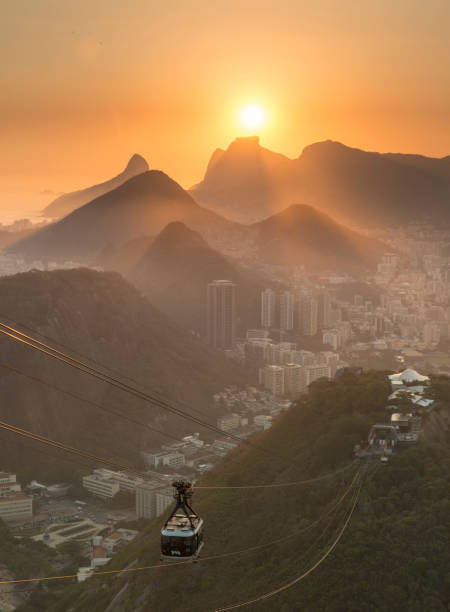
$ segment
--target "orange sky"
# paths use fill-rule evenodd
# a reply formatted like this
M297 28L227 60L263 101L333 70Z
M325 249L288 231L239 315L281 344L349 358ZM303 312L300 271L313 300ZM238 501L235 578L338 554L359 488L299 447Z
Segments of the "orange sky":
M17 0L3 3L0 24L0 59L1 89L0 206L6 206L9 195L17 192L66 191L106 179L120 171L132 153L141 152L152 167L161 168L186 187L200 180L210 155L217 146L226 147L235 136L245 134L236 119L240 107L247 102L259 103L267 109L268 123L260 132L261 144L294 158L306 144L329 138L369 150L415 152L436 156L450 155L450 46L448 42L450 7L449 0L157 0Z

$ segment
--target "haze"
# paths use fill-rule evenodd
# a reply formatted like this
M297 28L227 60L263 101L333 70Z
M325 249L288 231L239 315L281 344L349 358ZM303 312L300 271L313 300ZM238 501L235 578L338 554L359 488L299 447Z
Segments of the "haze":
M151 167L162 169L186 187L200 180L209 157L216 146L226 147L235 136L249 134L238 121L239 108L248 103L263 106L269 118L259 130L262 145L296 158L305 145L328 138L368 150L412 152L441 157L450 153L450 95L448 34L450 6L446 0L361 1L314 1L234 0L220 1L196 0L192 2L136 0L129 5L121 0L40 0L21 0L2 4L0 55L3 95L0 101L3 143L0 153L0 207L19 201L24 210L53 199L41 190L68 191L108 178L121 170L132 152L144 154Z

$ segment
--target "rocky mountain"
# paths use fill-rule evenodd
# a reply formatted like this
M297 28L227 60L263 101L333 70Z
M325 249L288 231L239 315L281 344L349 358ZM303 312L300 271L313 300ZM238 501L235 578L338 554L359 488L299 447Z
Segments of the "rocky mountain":
M151 170L133 177L118 187L84 205L54 224L39 231L29 238L12 246L13 251L33 260L91 262L106 248L115 248L143 235L156 236L170 221L182 221L192 228L201 231L209 240L226 240L228 233L232 234L236 226L219 215L199 206L187 192L178 184L161 171Z
M74 192L63 194L50 203L42 212L42 216L54 219L60 219L85 204L115 188L122 184L132 177L148 170L149 166L144 158L137 154L133 154L124 170L116 176L102 183L83 189Z
M256 221L276 212L297 201L303 201L352 226L365 227L407 222L412 219L426 219L439 223L448 218L450 195L450 156L440 159L421 156L370 152L348 147L338 142L326 141L308 145L297 159L291 159L274 153L260 146L257 138L237 139L225 151L219 150L214 153L203 180L190 191L199 202L231 218L246 223Z
M256 258L267 262L286 265L305 265L308 270L315 271L329 270L356 273L375 267L386 247L383 243L366 237L339 224L330 217L307 205L296 204L250 227L255 232Z
M203 181L191 189L192 195L201 203L216 211L240 222L247 223L258 220L290 204L292 195L295 191L294 174L292 168L292 160L260 146L258 137L235 138L226 151L218 149L214 152L207 168Z
M43 601L41 593L28 602L27 612L86 612L123 612L184 612L226 609L278 590L249 608L266 612L293 612L298 610L340 612L408 610L445 612L448 600L448 585L446 581L450 559L449 505L450 501L449 445L432 443L397 449L384 467L375 461L361 471L359 483L344 495L359 467L350 462L354 442L366 437L371 424L387 419L384 408L389 391L384 372L372 372L360 376L349 374L333 381L318 380L311 386L309 395L280 417L270 429L252 440L266 449L240 447L231 452L196 485L192 505L204 520L205 544L198 563L150 568L159 564L160 531L164 517L153 520L136 541L114 557L105 570L134 569L119 575L93 577L80 585L58 583ZM218 486L286 483L334 473L347 465L347 471L304 485L263 489L201 490L200 485ZM322 559L337 539L348 518L348 525L330 555ZM350 518L350 510L356 501L355 509ZM303 579L293 582L307 572Z
M84 269L35 272L0 278L1 320L9 317L52 339L83 355L82 360L92 360L132 378L153 393L209 413L212 405L211 395L233 381L242 381L242 375L231 363L176 325L154 307L116 273L102 273ZM0 367L1 418L7 422L103 456L133 461L134 465L139 464L139 450L167 440L145 429L114 417L64 394ZM175 435L197 431L198 425L180 419L84 375L1 335L0 346L2 361L31 375L148 423ZM9 467L35 466L40 455L19 441L15 435L0 431L0 466L7 456ZM28 461L22 459L25 451Z
M209 246L199 233L190 229L180 222L172 222L157 237L134 268L129 272L129 276L136 286L146 294L152 303L180 324L203 335L205 331L206 309L206 288L208 283L216 279L227 279L237 283L237 310L242 331L258 325L258 315L261 289L264 289L264 281L258 277L250 274Z

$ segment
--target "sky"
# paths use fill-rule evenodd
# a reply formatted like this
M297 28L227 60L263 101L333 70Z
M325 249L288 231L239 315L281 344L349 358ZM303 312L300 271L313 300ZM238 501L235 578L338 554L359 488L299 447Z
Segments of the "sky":
M0 210L12 206L25 210L45 205L58 194L105 180L121 171L132 153L141 153L153 168L162 169L187 188L201 179L210 156L217 147L225 148L237 136L247 135L251 132L238 122L239 110L248 103L263 106L268 121L258 130L263 146L296 158L307 144L330 138L361 149L441 156L450 154L450 46L447 39L450 26L450 1L444 0L163 0L0 0Z

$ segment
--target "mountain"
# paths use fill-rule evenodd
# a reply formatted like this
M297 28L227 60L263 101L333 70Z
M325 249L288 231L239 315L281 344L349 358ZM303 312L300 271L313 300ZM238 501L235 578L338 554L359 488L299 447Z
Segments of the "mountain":
M82 263L91 262L106 248L116 248L142 235L155 236L171 221L182 221L192 228L200 231L212 240L226 240L228 235L235 231L235 225L216 214L199 206L187 192L178 184L161 171L151 170L135 176L116 188L86 204L51 226L43 229L29 238L14 245L11 249L27 258L62 262L71 260Z
M371 371L360 376L349 374L333 381L318 380L311 386L309 395L277 419L272 428L251 440L268 451L241 446L230 453L197 484L191 504L204 520L205 544L198 563L159 567L160 530L165 517L156 518L135 541L111 561L105 570L131 570L119 575L93 577L80 585L58 582L43 601L43 589L28 601L27 612L86 612L119 612L126 610L137 612L184 612L227 609L276 590L280 591L248 608L268 612L322 611L333 612L389 611L396 610L445 612L448 601L448 569L450 562L450 511L449 445L432 442L397 449L384 467L374 462L360 472L361 481L342 499L358 468L351 463L352 446L367 435L371 424L386 421L384 408L389 391L384 372ZM347 465L347 471L304 485L258 489L201 490L201 485L219 486L287 483L332 474ZM348 517L347 528L327 558L322 558L339 536ZM309 571L308 575L285 589L279 589ZM349 516L354 500L356 504L353 514ZM356 501L359 483L362 491Z
M264 281L258 277L245 271L208 245L199 233L190 229L180 222L172 222L160 233L134 268L130 271L129 276L136 286L142 290L152 303L180 324L203 335L205 331L206 309L206 288L208 283L216 279L227 279L237 283L237 310L241 331L258 325L258 316L260 293L264 288Z
M111 179L99 184L80 190L62 195L50 203L42 212L42 216L57 219L61 218L87 203L122 184L132 177L149 169L147 162L141 155L133 154L124 170L119 174Z
M348 147L338 142L324 141L307 146L298 158L292 159L274 153L260 146L257 137L237 139L224 151L214 152L203 181L191 190L192 195L202 204L240 222L254 222L276 212L297 201L303 201L322 210L343 222L354 226L365 227L407 222L413 219L425 219L439 223L448 218L448 205L450 198L450 157L439 159L415 155L383 154Z
M268 262L285 265L296 265L305 264L308 270L315 271L331 270L351 273L360 272L375 267L386 248L384 244L376 240L368 238L337 223L330 217L307 205L296 204L250 227L255 233L256 259Z
M217 148L209 163L203 181L192 188L191 192L198 202L235 220L246 223L257 220L277 210L281 202L285 205L292 203L291 195L294 191L292 165L292 161L286 157L260 146L258 137L235 138L226 151Z
M83 361L91 360L133 379L154 395L159 393L170 401L201 409L215 424L215 415L211 414L212 395L233 381L244 381L236 366L173 323L149 303L139 292L116 273L103 273L85 269L45 272L36 271L0 278L1 321L9 317L51 339L42 340L54 346L59 342L71 348L70 352ZM0 394L2 398L2 420L102 456L132 461L139 466L139 450L168 440L150 431L105 413L89 405L0 367ZM174 435L190 433L200 427L183 419L172 417L166 412L92 379L44 355L0 335L0 350L4 362L33 376L97 402L129 416L149 423ZM0 434L0 463L21 470L28 466L27 478L37 478L30 473L41 455L3 430ZM67 464L60 461L55 469Z

